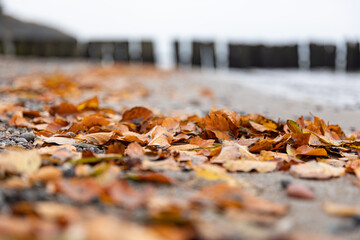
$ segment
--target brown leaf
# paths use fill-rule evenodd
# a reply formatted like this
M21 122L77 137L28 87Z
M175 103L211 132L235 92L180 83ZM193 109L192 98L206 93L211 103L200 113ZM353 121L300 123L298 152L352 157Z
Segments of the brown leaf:
M102 190L99 185L95 182L95 180L89 178L81 179L82 178L77 179L73 178L74 179L61 179L56 182L55 181L56 191L64 194L76 201L85 203L90 201L97 197L98 197Z
M53 166L47 166L40 168L40 169L29 176L30 180L34 182L39 181L47 182L52 181L58 180L62 176L62 172L57 168Z
M98 132L100 133L95 133L84 135L78 136L78 138L82 139L89 143L90 144L98 145L102 145L108 142L114 135L114 133L110 132Z
M311 137L311 133L292 133L291 135L293 142L294 140L293 146L295 147L299 147L303 145L309 145L310 137Z
M299 124L292 120L287 120L287 125L292 132L296 134L302 134L303 132L300 126L299 125Z
M327 151L325 149L321 148L313 148L306 145L305 145L298 147L296 150L296 154L298 155L315 156L327 156Z
M9 126L24 127L32 127L32 126L23 116L22 112L19 112L15 113L12 117L9 122Z
M16 173L23 174L29 174L33 173L39 169L41 165L41 158L39 154L38 154L36 150L31 150L27 151L6 151L0 154L0 169Z
M66 120L59 118L56 119L47 125L46 130L53 132L56 132L62 128L67 126L69 124Z
M143 156L144 154L144 152L142 146L136 142L132 142L134 143L130 143L126 149L125 153L129 156L133 158L139 158Z
M253 170L254 170L260 173L269 172L276 170L277 166L277 162L263 161L242 160L235 160L237 161L228 160L230 161L226 161L223 165L228 171L234 172L238 171L245 172L249 172Z
M80 159L81 157L81 153L76 152L76 147L73 146L69 144L63 144L65 145L55 146L43 147L38 150L39 155L40 154L49 155L54 158L58 159L63 162L70 159L75 160Z
M130 174L129 177L130 179L140 181L153 182L157 183L170 184L174 184L175 182L173 179L163 174L154 172L149 172L151 173Z
M123 155L125 152L125 145L119 142L115 142L114 144L109 145L107 151L105 152L110 153L111 153Z
M273 147L275 143L273 140L264 139L252 145L249 149L250 152L260 152L262 150L271 150Z
M68 130L68 132L72 132L76 134L78 134L80 131L85 132L86 128L85 128L84 124L80 123L74 123Z
M133 108L128 110L124 112L122 120L123 121L137 122L140 123L149 119L153 115L152 111L144 107L135 107Z
M68 103L64 102L60 104L56 109L56 113L62 115L74 114L78 113L78 110L76 106L70 103Z
M140 206L144 204L149 193L145 192L139 193L129 186L127 182L122 180L120 180L113 182L106 190L108 195L113 202L121 206L123 206L127 208L133 209Z
M293 165L291 166L290 171L290 172L293 176L301 178L320 179L327 179L333 177L339 177L345 175L345 168L339 167L334 167L328 164L320 162L310 161L312 162L307 162L303 164Z
M264 132L268 131L271 132L275 132L277 131L273 129L260 124L256 123L252 121L249 121L250 124L252 128L253 128L259 132Z
M356 216L360 215L360 206L358 205L347 205L332 203L325 203L323 207L324 207L325 212L331 215L333 215L343 217L349 217Z
M216 110L214 107L205 118L205 129L208 130L213 131L213 130L218 132L217 134L214 132L216 134L219 139L224 139L229 140L229 137L226 137L226 135L221 136L219 133L221 131L224 135L227 131L233 137L237 137L239 128L240 120L240 119L239 115L235 112L231 112L223 110ZM219 137L225 137L223 138L219 138Z
M198 147L207 148L205 147L210 147L214 144L215 140L212 139L206 140L199 137L194 137L196 138L192 138L189 143L195 145L197 145Z
M165 147L169 147L171 146L170 144L172 140L173 136L173 135L164 128L160 126L156 126L152 131L151 137L152 135L152 140L147 144L150 146L156 146Z
M235 160L240 159L241 155L237 146L223 146L219 155L211 159L211 163L223 163L230 160Z
M105 126L109 124L110 122L103 117L102 115L98 114L90 114L92 115L85 116L81 122L83 125L89 128L90 128L94 126Z

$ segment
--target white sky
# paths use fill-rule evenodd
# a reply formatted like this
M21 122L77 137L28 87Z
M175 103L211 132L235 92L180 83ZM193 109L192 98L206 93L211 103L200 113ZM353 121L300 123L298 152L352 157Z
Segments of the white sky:
M6 12L26 20L44 23L58 27L84 40L91 38L143 37L162 38L176 37L189 38L194 37L205 38L274 41L313 39L335 40L360 39L360 0L229 0L182 0L178 1L164 0L130 0L126 1L116 0L3 0Z
M132 39L147 38L155 40L161 52L168 52L170 48L170 41L175 38L188 40L196 38L205 39L212 39L222 42L233 40L243 42L250 41L275 43L292 41L297 42L314 40L332 42L342 42L346 40L360 40L360 0L182 0L176 1L164 0L28 0L2 0L6 13L16 16L22 19L54 26L76 36L79 40L98 39L118 39L123 38Z

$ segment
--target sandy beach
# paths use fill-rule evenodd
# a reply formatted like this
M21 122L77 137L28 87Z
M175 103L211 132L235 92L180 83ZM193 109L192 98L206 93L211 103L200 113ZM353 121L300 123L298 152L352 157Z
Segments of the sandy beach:
M263 83L272 79L284 89L292 85L296 87L300 77L291 82L286 82L286 79L297 74L293 72L247 71L232 73L220 71L205 71L181 69L182 70L166 72L160 79L133 78L130 82L119 77L101 83L105 91L98 96L100 100L105 100L102 105L117 108L140 105L159 110L167 114L178 114L183 111L204 115L213 107L220 108L228 108L243 113L260 113L272 118L282 120L295 119L302 115L309 119L311 113L331 123L337 123L346 130L360 128L360 112L356 104L349 105L347 101L339 100L337 106L327 100L329 93L320 89L316 90L316 74L302 74L304 78L314 76L313 83L307 83L303 85L305 89L312 86L312 92L317 92L324 96L317 96L315 100L308 98L291 97L291 94L298 92L300 96L308 96L301 93L304 89L295 89L291 92L275 92L271 82ZM273 231L277 234L290 232L294 234L292 239L304 239L304 233L310 234L308 239L329 239L325 236L334 234L341 239L359 239L359 231L352 219L345 219L329 216L323 210L323 202L331 202L347 204L358 204L360 193L359 187L353 184L354 179L350 177L345 177L323 181L315 180L304 180L295 178L287 172L276 172L267 174L245 173L237 173L232 175L237 178L249 182L252 188L256 190L257 195L276 202L287 204L290 208L289 214L277 224ZM79 61L71 61L47 60L45 64L42 60L27 61L29 60L0 59L0 80L4 83L10 83L15 76L34 73L60 71L70 75L75 72L82 71L94 65L93 64ZM311 188L317 197L314 201L305 201L287 197L281 186L281 181L286 180L303 184ZM122 95L106 96L106 88L113 90L117 87ZM130 91L139 91L131 97L121 92L124 88ZM358 84L355 84L352 90L349 94L356 98ZM339 84L338 88L344 88L344 98L347 96L346 89L350 84ZM184 172L181 178L186 179L191 177L191 173ZM359 76L355 74L346 77L357 79ZM325 233L324 238L319 237ZM221 220L215 224L221 224Z

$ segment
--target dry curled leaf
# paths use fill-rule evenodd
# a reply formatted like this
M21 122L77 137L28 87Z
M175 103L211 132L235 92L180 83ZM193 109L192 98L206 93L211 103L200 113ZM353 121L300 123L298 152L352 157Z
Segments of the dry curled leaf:
M130 143L126 149L125 152L127 155L133 158L138 158L143 156L144 154L144 152L142 146L136 142L132 142L134 143Z
M305 145L298 147L296 150L296 154L298 155L315 156L327 156L327 151L325 149L321 148L314 148Z
M325 212L331 215L333 215L343 217L349 217L356 216L360 215L360 206L358 205L349 205L339 204L327 202L323 206Z
M56 113L62 115L74 114L78 113L78 110L76 106L70 103L68 103L64 102L60 104L55 110Z
M85 140L87 143L97 145L102 145L108 142L114 135L114 133L110 132L98 132L100 133L95 133L84 135L78 136L78 138Z
M131 109L124 112L123 115L122 121L128 121L136 123L142 123L140 122L145 121L148 119L153 115L152 111L144 107L135 107Z
M57 168L53 166L46 166L41 168L40 169L33 173L29 176L30 180L34 182L39 181L47 182L50 181L54 181L62 177L62 172Z
M21 174L29 174L33 173L39 169L41 165L41 158L39 154L38 154L36 150L31 150L27 151L6 151L0 154L0 170L3 170Z
M93 96L95 97L88 99L77 105L77 107L78 111L95 110L97 110L99 106L99 101L97 96Z
M301 178L322 179L327 179L333 177L339 177L345 175L345 168L341 167L334 167L326 163L311 161L312 162L307 162L303 164L293 165L291 166L290 171L290 172L293 176Z
M260 173L269 172L276 170L277 166L277 162L263 161L242 160L231 161L230 159L230 161L226 161L223 165L228 171L234 172L238 171L245 172L256 171Z

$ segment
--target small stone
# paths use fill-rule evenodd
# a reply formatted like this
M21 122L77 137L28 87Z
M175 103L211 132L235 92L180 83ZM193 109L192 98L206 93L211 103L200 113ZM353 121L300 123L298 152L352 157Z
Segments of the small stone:
M27 143L28 141L24 138L16 138L15 141L19 143Z
M286 189L289 184L291 184L291 181L287 179L282 179L284 180L280 180L282 181L280 182L283 189Z
M356 215L352 217L353 223L353 224L355 227L359 227L360 225L360 215Z
M314 193L307 187L303 185L291 183L286 188L286 192L288 196L301 199L312 200L315 198Z
M27 133L29 132L25 133L24 133L19 136L27 140L28 141L33 141L35 139L35 135L32 133Z

